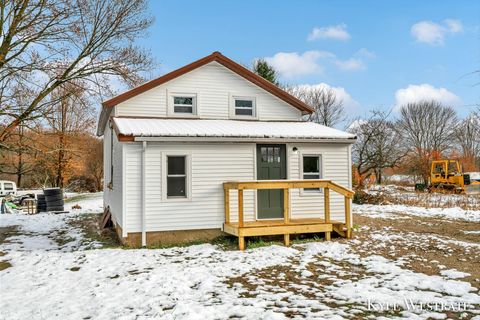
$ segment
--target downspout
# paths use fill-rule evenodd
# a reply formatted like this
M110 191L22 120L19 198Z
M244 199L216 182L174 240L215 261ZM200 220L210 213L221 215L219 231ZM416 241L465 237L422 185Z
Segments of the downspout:
M349 144L348 147L348 164L349 184L349 189L353 190L353 186L352 179L353 179L352 174L353 176L352 167L352 144ZM352 199L349 199L350 205L350 219L351 225L348 227L352 228L353 226L353 220Z
M141 237L142 247L146 247L146 156L147 142L143 140L142 157L142 166L141 171L142 181L141 200L142 204L141 206L142 210L141 217L141 233L142 231Z

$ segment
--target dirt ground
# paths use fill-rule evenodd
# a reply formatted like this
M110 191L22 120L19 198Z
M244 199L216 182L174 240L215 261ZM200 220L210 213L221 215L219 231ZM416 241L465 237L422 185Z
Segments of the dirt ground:
M405 215L395 219L371 218L355 214L354 223L358 227L353 239L332 238L333 242L348 244L355 253L365 258L377 255L393 261L403 261L402 268L429 275L442 275L441 271L451 269L470 274L457 280L469 282L473 287L480 289L480 234L467 232L480 230L480 223L446 220ZM231 287L241 286L247 289L243 294L244 298L259 298L267 291L271 293L293 292L308 299L316 299L325 294L322 288L332 286L338 281L357 281L374 276L362 266L346 262L335 261L319 257L306 265L307 269L314 275L315 281L308 281L291 266L301 265L301 261L293 261L287 266L276 266L259 270L254 275L230 278L226 283ZM394 310L379 312L365 309L362 305L344 303L326 295L323 299L327 306L335 309L345 318L358 319L402 316L401 311ZM474 314L445 311L444 316L450 319L473 319ZM305 317L305 310L288 308L285 312L289 317ZM290 304L289 298L285 298L285 305ZM333 279L327 277L333 275Z
M480 288L480 233L467 233L480 230L480 223L432 218L415 217L405 215L403 219L391 219L371 218L354 214L354 223L360 226L360 231L355 233L355 239L361 241L353 245L361 255L378 254L390 259L398 259L402 258L409 261L405 266L417 272L421 272L429 275L440 274L441 269L453 269L472 274L462 280L468 281L475 287ZM383 238L372 236L379 233L392 237L388 242L388 247Z

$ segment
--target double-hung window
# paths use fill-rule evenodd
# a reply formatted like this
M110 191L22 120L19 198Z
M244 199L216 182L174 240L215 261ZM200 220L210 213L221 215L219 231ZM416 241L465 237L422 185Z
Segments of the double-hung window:
M321 179L322 177L322 169L321 171L322 161L321 156L317 155L303 155L302 158L303 170L302 174L304 180L308 180ZM317 188L306 188L302 190L305 192L320 192L321 190Z
M234 102L234 115L237 117L255 117L256 115L256 111L255 100L254 98L242 97L235 97L233 98Z
M167 156L167 198L187 198L187 156Z
M195 115L197 114L196 97L195 95L175 95L172 97L173 101L173 113L176 115Z

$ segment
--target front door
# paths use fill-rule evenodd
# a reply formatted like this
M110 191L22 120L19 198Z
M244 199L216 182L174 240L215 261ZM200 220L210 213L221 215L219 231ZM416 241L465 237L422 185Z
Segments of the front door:
M273 180L286 179L286 149L285 145L272 145L257 145L257 180ZM257 219L274 219L283 218L283 189L278 189L276 190L257 190L257 208L258 210Z

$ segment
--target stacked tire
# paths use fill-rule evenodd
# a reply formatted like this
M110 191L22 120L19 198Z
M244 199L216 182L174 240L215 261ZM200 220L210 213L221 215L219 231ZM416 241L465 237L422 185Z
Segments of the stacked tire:
M38 194L37 197L37 205L36 210L37 208L37 213L44 212L48 211L47 210L47 206L46 199L44 194Z
M64 211L64 206L63 193L62 189L58 188L48 188L50 189L45 189L43 190L45 197L46 201L47 211L51 212L52 211Z

